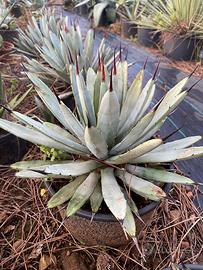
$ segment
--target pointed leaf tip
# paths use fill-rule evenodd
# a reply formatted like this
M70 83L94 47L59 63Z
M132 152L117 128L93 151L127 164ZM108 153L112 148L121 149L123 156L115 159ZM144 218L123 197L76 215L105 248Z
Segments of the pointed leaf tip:
M0 103L0 107L1 107L7 111L9 113L13 113L11 112L13 111L4 105Z
M152 80L155 80L156 76L158 72L161 61L161 59L159 59L157 66L154 73L152 77Z
M76 55L76 74L79 75L79 66L77 53Z
M122 61L122 49L121 44L120 42L120 46L119 59L121 63Z
M116 49L114 49L114 56L113 69L113 74L116 75L117 74L116 63Z
M187 89L188 94L201 80L203 79L202 78L198 79L189 89Z
M112 79L113 67L111 70L110 78L110 82L109 91L112 92L113 90L113 77Z
M102 68L102 81L105 81L105 70L104 61L104 57L103 55L101 60Z
M143 68L145 71L146 67L148 60L148 55L144 63Z
M189 78L193 77L192 76L195 72L200 66L199 64L198 64L191 73L188 77Z
M99 50L98 53L98 71L101 71L101 60Z

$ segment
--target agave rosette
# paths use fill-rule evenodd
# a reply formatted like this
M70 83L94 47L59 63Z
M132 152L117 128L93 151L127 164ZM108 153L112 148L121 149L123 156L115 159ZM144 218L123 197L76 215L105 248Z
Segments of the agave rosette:
M146 14L143 14L142 18L138 23L144 26L154 27L155 28L162 31L170 32L176 35L180 35L184 37L189 37L200 36L201 38L203 31L203 4L202 0L167 0L169 1L161 0L150 0L143 4L146 6Z
M18 45L19 49L32 55L36 55L42 59L38 60L31 58L26 58L25 66L28 71L37 74L44 81L51 84L57 80L62 83L70 83L70 76L69 72L70 66L75 62L77 54L79 65L85 74L90 66L95 70L98 64L97 54L98 53L106 55L104 61L106 66L109 66L113 60L113 50L105 45L105 38L101 41L98 48L98 52L95 54L94 49L95 42L94 31L91 29L88 31L84 41L83 39L80 28L78 23L70 24L67 17L58 19L53 15L48 15L49 13L41 16L39 23L37 23L36 19L33 17L25 32L20 29L19 36L19 41Z
M6 7L5 3L1 0L0 3L0 30L1 28L5 29L9 29L11 25L14 21L14 18L8 13L10 13L10 9Z
M42 178L46 180L57 178L64 178L71 179L49 200L48 207L52 208L67 202L66 216L71 216L89 200L93 213L98 213L103 200L117 220L121 221L124 229L130 236L135 237L136 229L133 214L138 215L138 210L132 196L132 192L150 200L157 201L163 199L166 195L159 184L170 183L191 184L195 183L189 178L162 167L161 164L203 156L203 147L190 147L196 142L200 140L200 135L165 143L159 138L154 137L169 115L187 95L187 91L183 89L190 77L185 78L172 88L153 109L149 111L149 106L153 98L155 90L155 75L143 86L144 67L137 75L129 88L128 85L128 65L126 61L122 61L120 56L120 60L114 63L113 71L109 74L104 64L103 57L99 62L99 66L96 73L93 68L89 67L85 80L78 63L70 65L71 83L77 111L74 113L59 100L46 84L41 81L36 75L29 73L29 78L36 86L36 91L46 106L60 122L61 126L41 121L15 111L10 112L20 123L16 123L5 120L0 120L0 127L24 139L36 144L62 150L72 155L69 160L61 161L24 161L13 164L12 168L20 171L15 174L20 177Z

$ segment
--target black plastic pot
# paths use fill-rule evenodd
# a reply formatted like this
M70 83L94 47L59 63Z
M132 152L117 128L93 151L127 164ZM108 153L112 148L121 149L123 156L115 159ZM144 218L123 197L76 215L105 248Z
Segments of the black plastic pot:
M184 38L173 36L169 36L171 37L164 38L163 45L163 51L166 56L175 60L185 60L185 61L189 60L193 60L195 57L195 51L197 44L197 39L193 38Z
M190 270L203 270L203 265L191 264L185 264L185 267L189 269ZM184 266L179 265L178 264L178 269L180 270L184 270L186 269L182 267ZM167 269L163 269L166 270L172 270L172 268L165 268Z
M77 13L81 15L88 15L89 11L88 6L84 4L85 5L80 6L76 8Z
M113 23L115 23L117 17L116 16L116 11L114 6L110 6L106 8L103 12L99 22L99 26L107 26Z
M75 109L75 103L74 96L72 95L68 95L70 94L66 95L62 94L63 95L59 95L59 97L68 108L72 111Z
M24 155L25 155L28 148L27 145L26 141L23 140L9 133L3 133L1 129L0 132L0 164L3 165L9 165L13 163L21 160Z
M138 27L138 42L142 45L148 47L152 47L156 45L160 42L160 32L156 32L158 31L155 29L144 28L142 27Z
M65 225L69 232L79 241L88 245L100 245L116 247L122 246L128 244L132 239L127 239L119 222L115 218L112 214L95 214L92 221L92 212L82 209L77 211L75 215L65 219ZM149 223L152 217L153 211L158 204L158 202L153 202L139 210L139 213L144 223ZM144 224L136 217L136 226L137 234L142 231ZM48 182L43 182L52 196L55 192ZM167 184L164 189L167 194L171 188L171 184ZM65 217L65 211L60 207L60 213L63 218Z
M18 39L18 30L14 29L15 30L8 30L0 29L0 34L5 42L6 41L12 42L16 39Z
M121 30L122 36L126 38L135 37L137 34L137 26L136 24L131 22L132 21L122 20L121 23Z
M21 7L17 5L14 5L11 10L11 13L14 17L19 18L21 15L22 17Z

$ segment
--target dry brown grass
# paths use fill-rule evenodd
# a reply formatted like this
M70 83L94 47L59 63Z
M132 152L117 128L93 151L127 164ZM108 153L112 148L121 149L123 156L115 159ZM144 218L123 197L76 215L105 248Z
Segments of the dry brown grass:
M142 232L138 237L141 250L145 254L145 258L141 258L135 246L131 245L118 249L97 246L89 247L82 245L74 240L64 227L63 222L57 210L51 210L47 209L46 204L49 196L45 190L45 195L40 194L43 187L42 182L30 179L19 179L15 177L12 171L2 167L0 174L0 181L1 185L0 198L0 221L1 269L9 269L13 270L22 269L39 269L39 263L41 256L46 255L52 258L52 266L46 269L66 269L63 262L64 258L74 253L80 254L82 260L88 262L88 269L112 269L127 270L140 269L161 270L172 262L200 262L203 248L203 218L193 203L193 193L183 187L175 186L168 197L168 199L161 203L155 211L151 223ZM28 159L33 157L38 158L40 157L39 151L34 147L27 156Z

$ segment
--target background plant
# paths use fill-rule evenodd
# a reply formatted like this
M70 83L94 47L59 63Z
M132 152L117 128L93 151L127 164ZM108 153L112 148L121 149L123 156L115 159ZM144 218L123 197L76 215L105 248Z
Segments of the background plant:
M24 100L30 92L32 88L28 89L25 93L21 95L20 93L16 95L10 100L8 100L8 96L11 96L13 91L16 87L16 81L14 80L12 81L11 79L11 84L10 88L5 90L5 88L3 82L2 76L0 73L0 104L3 105L7 104L8 107L12 109L14 109L18 107ZM1 106L0 111L0 118L6 117L5 116L5 114L6 112L3 106L2 108Z
M143 6L143 1L139 0L128 0L130 1L125 1L125 3L123 3L120 9L120 10L119 14L122 15L120 16L130 21L135 22L137 21L145 10L146 6Z
M4 29L6 30L11 28L15 28L15 23L14 19L10 14L10 9L12 8L7 8L3 0L0 0L0 29Z
M143 14L143 19L139 22L143 25L148 26L153 25L153 27L159 30L170 32L177 35L184 36L202 36L203 26L203 2L200 0L167 0L169 1L161 0L157 0L153 1L151 0L147 3L148 7L147 10L147 14Z
M50 84L58 82L59 85L70 84L69 66L76 60L76 54L80 68L83 69L85 75L89 67L92 67L95 71L98 64L98 59L97 54L105 54L104 61L107 67L112 63L114 52L111 48L106 46L105 39L101 41L95 54L95 41L94 32L91 28L87 33L85 39L83 39L79 25L77 24L72 25L68 23L68 18L64 18L56 19L53 14L47 13L40 17L39 24L34 17L28 26L26 31L19 30L19 39L18 46L21 51L31 53L31 58L26 58L25 66L27 70L36 74L46 82ZM42 60L37 60L32 58L33 55L40 56Z

